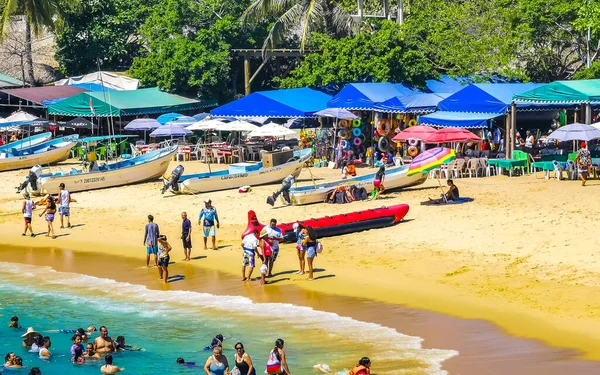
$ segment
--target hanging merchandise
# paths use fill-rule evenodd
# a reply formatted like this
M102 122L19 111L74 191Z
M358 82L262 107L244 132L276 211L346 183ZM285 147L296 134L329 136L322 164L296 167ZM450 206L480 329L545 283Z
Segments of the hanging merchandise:
M354 147L355 146L360 146L362 143L362 141L360 137L355 137L353 140Z
M415 126L417 125L417 121L416 119L412 119L408 122L408 126L411 127Z
M347 129L343 129L339 131L338 134L339 137L344 140L347 140L351 138L351 134Z
M412 157L416 157L419 153L419 152L418 148L414 146L410 146L407 151L407 154Z
M353 128L352 133L352 134L354 137L358 137L360 136L362 132L360 128Z
M353 119L352 126L355 128L361 127L362 123L360 119L355 119L354 121Z
M381 152L385 152L385 153L389 152L390 143L387 137L381 137L378 142L378 147Z
M417 146L418 144L418 140L416 139L409 139L408 142L409 145L412 146Z
M389 120L383 119L382 119L378 121L377 128L377 133L382 136L387 136L387 135L390 131L390 124Z
M343 120L340 122L340 126L345 129L350 127L351 125L351 124L350 120Z

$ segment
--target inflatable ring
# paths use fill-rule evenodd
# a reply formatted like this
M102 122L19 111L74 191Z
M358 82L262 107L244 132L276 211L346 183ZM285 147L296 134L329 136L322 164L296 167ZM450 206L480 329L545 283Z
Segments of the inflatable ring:
M351 134L348 130L344 129L343 129L338 132L338 136L344 140L348 140L351 136Z
M391 126L392 124L392 128L398 128L398 126L399 124L397 119L392 119Z
M416 146L412 146L408 148L407 152L409 156L414 157L418 155L419 151Z
M381 137L378 142L378 147L380 151L385 153L389 152L389 140L385 137Z
M351 124L350 121L346 120L342 120L340 124L342 128L345 128L343 129L350 127Z
M361 126L361 121L360 119L356 119L352 121L352 126L355 128L357 128Z
M357 137L361 135L361 131L360 128L353 128L352 133L354 137Z
M383 136L387 135L390 131L391 128L389 120L383 119L382 119L378 121L377 128L377 133L382 136Z
M409 145L412 146L417 146L418 144L418 140L416 139L409 139L408 142Z
M416 126L417 124L417 123L416 119L412 119L408 122L408 126L411 127Z
M341 149L346 149L348 146L348 141L344 140L341 140L340 145L343 148Z
M358 147L359 146L362 144L362 141L360 137L355 137L353 140L353 142L354 146Z

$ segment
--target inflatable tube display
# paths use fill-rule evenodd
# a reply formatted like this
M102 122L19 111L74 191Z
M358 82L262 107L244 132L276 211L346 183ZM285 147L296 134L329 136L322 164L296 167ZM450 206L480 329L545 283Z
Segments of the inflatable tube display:
M341 127L345 129L346 128L350 127L350 121L346 120L342 120L340 124Z
M340 145L342 148L343 149L348 149L348 141L344 139L340 141Z
M416 126L417 124L417 123L416 119L412 119L408 122L408 126L411 127Z
M357 137L361 135L361 133L362 133L360 128L353 128L352 131L352 135L355 137Z
M391 126L390 125L389 120L383 119L382 119L378 121L377 128L377 133L382 136L387 136L385 135L389 134Z
M356 119L352 121L352 126L355 128L361 127L362 122L361 121L360 119Z
M417 147L413 146L412 146L408 148L407 152L409 156L414 157L418 155L419 151Z
M389 145L390 147L389 140L385 137L381 137L378 142L378 147L381 152L389 152Z
M408 142L409 145L412 146L417 146L418 144L418 140L416 139L409 139Z
M352 134L345 129L343 129L338 132L338 135L341 139L346 140L350 139L351 135Z
M305 226L311 226L315 231L318 238L336 236L361 231L386 227L394 225L398 223L405 217L409 210L409 206L405 204L400 204L392 206L366 210L337 215L298 221L297 222ZM248 225L241 237L251 233L256 229L259 231L265 226L259 222L254 211L248 211ZM288 243L292 242L296 242L296 234L293 229L294 222L276 225L284 234L284 241Z
M362 142L361 138L357 137L356 136L353 140L354 147L355 146L359 146L363 143Z

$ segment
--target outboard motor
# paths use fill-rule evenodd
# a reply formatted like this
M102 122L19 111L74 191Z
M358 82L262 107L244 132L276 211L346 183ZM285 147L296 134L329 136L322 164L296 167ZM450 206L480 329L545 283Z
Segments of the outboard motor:
M184 168L182 165L178 165L172 172L171 176L168 182L164 184L164 185L161 191L162 195L169 188L174 191L179 191L179 187L178 185L180 177L182 176L184 172Z
M32 191L34 191L34 192L38 190L37 181L41 175L42 173L42 167L39 165L34 165L30 170L29 174L25 179L25 180L17 189L17 193L20 193L21 191L26 189L28 185L30 186Z
M291 188L295 182L295 178L292 173L282 180L282 186L270 196L267 197L267 203L273 207L279 195L283 195L285 201L289 204L291 204L291 201L289 192Z

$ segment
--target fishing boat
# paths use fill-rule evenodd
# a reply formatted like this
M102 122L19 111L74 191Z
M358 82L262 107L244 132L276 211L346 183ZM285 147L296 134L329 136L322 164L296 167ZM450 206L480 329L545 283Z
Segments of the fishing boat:
M349 186L353 185L359 188L365 188L369 194L374 190L373 182L376 172L367 174L346 179L313 185L290 188L290 195L293 205L301 205L324 202L328 193L337 188L343 186ZM384 184L386 191L394 189L403 188L419 185L425 182L427 178L427 174L420 173L410 176L406 176L410 165L403 165L401 166L391 167L386 169Z
M263 168L263 163L242 163L230 164L228 169L214 172L179 176L175 181L163 178L164 184L169 187L168 190L175 194L194 194L238 188L242 186L253 186L279 182L287 176L293 174L297 178L305 163L310 157L312 153L312 149L303 149L305 150L295 151L292 158L282 164L267 168ZM175 183L178 189L172 188Z
M29 148L25 148L21 150L13 149L7 152L0 152L0 171L4 171L28 168L38 164L45 165L54 164L66 160L69 156L71 148L75 146L79 135L71 135L50 140Z
M34 195L55 194L59 192L59 184L64 183L70 192L74 192L106 188L125 185L158 179L161 176L165 173L173 156L177 150L177 146L170 147L152 151L134 158L124 160L110 164L103 164L96 167L89 171L73 168L68 171L64 171L60 170L55 173L41 174L38 179L37 184L37 190L33 190L28 185L28 191Z
M409 210L408 204L400 204L392 206L353 212L349 213L297 221L288 223L282 223L277 225L284 237L285 242L296 242L296 233L293 229L293 224L298 223L304 226L309 226L313 228L318 238L335 236L367 230L381 228L391 226L397 224L405 217ZM255 211L248 211L248 225L242 236L253 233L254 229L260 231L265 226L258 221Z
M5 152L11 152L12 150L16 150L20 151L37 145L47 141L51 138L52 134L51 132L45 132L43 133L37 134L23 139L0 146L0 153Z

